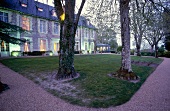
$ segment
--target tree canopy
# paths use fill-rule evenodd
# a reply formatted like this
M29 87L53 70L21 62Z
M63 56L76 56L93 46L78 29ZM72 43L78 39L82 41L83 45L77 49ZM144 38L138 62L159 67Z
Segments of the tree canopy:
M26 32L27 32L27 31L18 26L10 24L11 23L5 23L7 22L0 21L0 39L9 43L16 44L21 44L27 41L25 40L21 40L23 39L16 38L17 32L21 33Z

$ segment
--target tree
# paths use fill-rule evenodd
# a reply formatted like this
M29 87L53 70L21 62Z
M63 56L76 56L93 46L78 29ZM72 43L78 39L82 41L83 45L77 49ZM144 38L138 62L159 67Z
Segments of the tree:
M22 33L27 32L27 31L18 26L14 25L1 21L0 22L0 41L5 41L9 43L16 44L21 44L26 42L26 40L21 40L23 39L16 38L16 33L18 32Z
M117 41L114 39L110 39L112 40L109 40L110 49L113 50L115 50L115 52L118 47Z
M98 29L97 34L97 41L100 43L108 44L109 42L109 41L117 39L116 38L116 32L111 28L105 25L104 26L100 26Z
M74 54L75 36L77 27L80 15L83 8L84 4L86 0L82 0L82 2L77 15L75 16L74 10L75 8L75 0L64 0L66 1L60 0L54 0L54 4L58 19L59 19L61 28L60 29L60 48L59 63L59 67L58 72L56 76L56 79L63 79L68 77L72 77L73 78L77 75L74 66Z
M108 44L111 39L116 39L116 34L115 30L119 27L115 27L119 24L119 21L115 18L118 18L118 14L117 5L115 5L115 2L118 0L88 0L88 9L86 9L86 11L85 16L91 20L97 29L97 42L100 43L104 43Z
M131 28L133 33L132 33L134 36L136 47L137 52L137 56L141 56L141 51L140 53L142 39L143 35L146 30L146 16L148 15L145 15L146 2L140 1L139 3L138 0L134 0L136 1L132 2L132 8L131 12L132 12L131 20L132 18L131 23Z
M149 7L148 5L148 17L146 26L147 30L145 34L145 38L144 38L150 45L153 53L154 52L155 52L155 56L157 59L158 55L158 48L159 48L158 46L159 42L163 39L164 35L164 30L163 32L164 26L165 22L164 24L163 14L163 10L162 12L163 8L161 7L160 6L158 11L158 6L155 10L155 5L151 4L150 5Z
M164 28L163 29L165 37L165 42L164 40L166 50L170 51L170 24L169 26L170 22L170 9L166 8L165 7L163 14L164 24Z
M118 72L118 76L122 76L127 78L125 79L137 79L137 76L133 73L131 65L130 49L130 24L129 11L130 7L129 6L130 0L120 0L120 16L121 30L121 34L122 46L121 61L121 67L119 71Z

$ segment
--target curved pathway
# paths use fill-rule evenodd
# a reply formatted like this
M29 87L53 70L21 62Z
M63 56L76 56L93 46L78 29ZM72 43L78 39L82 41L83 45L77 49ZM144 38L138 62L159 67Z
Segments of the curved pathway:
M131 100L124 104L116 107L104 108L94 109L96 108L79 107L81 106L72 105L50 94L34 83L21 75L11 70L5 66L0 63L0 74L1 80L2 82L7 84L10 86L10 90L8 90L0 94L0 111L170 111L170 59L166 58L165 58L163 62L157 68L148 78L145 82L137 92L131 99Z

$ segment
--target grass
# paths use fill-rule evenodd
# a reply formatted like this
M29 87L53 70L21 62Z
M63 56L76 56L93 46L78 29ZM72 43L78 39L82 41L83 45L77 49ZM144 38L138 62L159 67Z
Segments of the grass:
M121 57L118 55L107 55L101 54L103 55L87 55L75 56L75 65L76 71L80 73L80 77L71 81L69 81L70 84L76 87L77 88L70 93L76 93L76 91L79 91L75 97L67 95L62 95L58 92L54 90L47 89L48 91L57 96L61 98L70 102L70 103L79 105L84 106L99 108L100 107L107 107L120 105L128 101L133 95L140 87L151 73L154 71L154 68L143 66L132 65L133 70L139 77L140 75L140 82L136 83L137 84L112 78L110 78L107 74L117 71L120 67ZM41 75L45 72L51 72L58 69L58 57L41 57L39 58L19 58L7 59L1 60L2 63L10 68L15 71L19 73L32 80L35 80L35 77L41 77ZM160 59L141 57L137 57L133 56L131 60L140 61L147 61L155 63L160 63L163 61Z

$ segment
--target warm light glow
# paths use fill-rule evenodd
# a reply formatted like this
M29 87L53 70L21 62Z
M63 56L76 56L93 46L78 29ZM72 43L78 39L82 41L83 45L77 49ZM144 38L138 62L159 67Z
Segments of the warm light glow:
M29 52L28 43L26 42L24 47L24 51L27 52Z
M21 6L23 7L27 7L27 4L22 3Z
M22 19L22 28L29 31L30 29L30 19L27 17L23 16Z
M61 21L64 21L65 19L65 13L63 13L60 17Z
M39 9L37 10L42 12L44 10L41 8L37 8Z
M46 40L40 40L40 51L46 51Z

